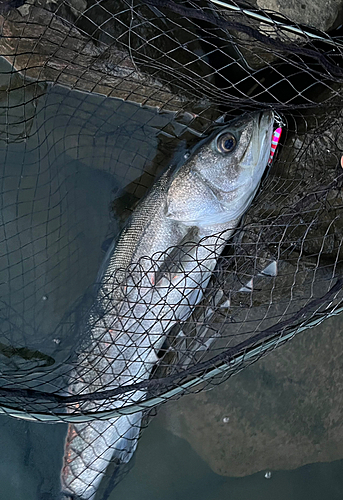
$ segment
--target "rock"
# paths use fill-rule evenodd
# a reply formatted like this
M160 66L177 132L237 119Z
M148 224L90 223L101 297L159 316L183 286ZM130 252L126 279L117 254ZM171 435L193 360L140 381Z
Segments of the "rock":
M285 2L278 0L251 0L251 10L258 9L262 11L258 13L264 15L263 10L266 10L266 18L270 18L273 14L278 14L284 17L285 24L307 26L321 31L328 32L333 29L339 24L341 24L340 19L342 15L342 3L338 0L315 0L309 3L304 1L300 2L293 0ZM261 43L245 33L232 30L232 32L237 39L239 49L243 55L245 60L250 67L254 69L260 69L271 65L277 61L280 54L282 59L285 63L292 51L285 52L284 54L277 49ZM290 45L295 42L298 45L308 43L310 39L306 36L296 34L286 29L282 29L277 25L262 22L243 13L235 12L225 8L221 10L222 15L229 21L234 21L245 24L265 35L279 41L283 41L286 45ZM244 8L249 11L249 5Z
M160 108L179 111L184 109L185 100L173 94L167 86L137 71L128 53L113 46L109 47L103 44L96 44L91 38L84 35L69 19L65 20L56 15L48 9L46 5L41 6L36 2L32 5L24 6L24 10L20 13L17 8L4 15L0 15L0 23L2 35L0 43L2 54L14 67L18 71L27 78L42 81L58 83L74 89L97 93ZM82 9L82 1L77 4Z
M283 15L293 22L310 26L323 31L329 31L333 26L342 9L342 4L340 0L313 0L310 2L303 1L299 2L295 0L289 0L285 2L278 0L256 0L256 6L262 9L271 10Z
M341 354L343 347L340 316L329 319L320 326L300 334L294 340L210 391L188 396L162 407L159 417L168 429L180 437L185 438L216 473L227 476L246 476L262 470L293 469L309 463L334 461L343 457L343 362Z

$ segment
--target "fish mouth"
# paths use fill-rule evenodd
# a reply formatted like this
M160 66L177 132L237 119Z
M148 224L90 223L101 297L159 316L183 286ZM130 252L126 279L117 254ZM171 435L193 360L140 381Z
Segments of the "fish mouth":
M275 119L275 114L273 110L265 110L260 112L258 118L258 122L259 126L263 127L263 126L262 122L265 121L269 124L272 120L274 123Z
M259 153L255 160L255 163L257 167L259 166L264 169L267 163L269 155L271 144L275 120L275 113L271 110L259 112L255 117L254 131L253 133L252 140L258 145L256 149ZM260 167L255 170L259 171Z
M270 110L265 110L258 112L257 111L254 115L255 120L255 126L257 126L259 130L263 129L262 130L267 128L268 129L271 124L274 124L275 120L275 114L273 110L269 109Z
M258 114L256 118L256 129L258 133L258 139L260 142L263 141L261 148L262 151L264 143L270 133L271 133L274 126L275 118L275 113L271 110L266 110L268 111L263 111Z

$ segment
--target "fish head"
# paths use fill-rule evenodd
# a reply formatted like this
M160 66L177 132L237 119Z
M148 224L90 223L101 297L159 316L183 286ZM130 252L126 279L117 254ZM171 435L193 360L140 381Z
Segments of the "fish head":
M248 207L255 195L269 159L273 131L274 115L273 111L263 111L239 118L230 123L215 130L207 140L201 142L187 162L178 169L172 180L167 194L166 211L168 217L186 224L201 227L208 225L221 224L239 219Z

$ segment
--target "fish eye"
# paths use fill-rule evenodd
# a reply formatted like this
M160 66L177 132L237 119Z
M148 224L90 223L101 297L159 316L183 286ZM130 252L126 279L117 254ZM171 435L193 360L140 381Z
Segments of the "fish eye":
M237 143L236 138L230 133L228 132L218 137L217 142L217 148L220 153L228 153L232 152L235 148Z

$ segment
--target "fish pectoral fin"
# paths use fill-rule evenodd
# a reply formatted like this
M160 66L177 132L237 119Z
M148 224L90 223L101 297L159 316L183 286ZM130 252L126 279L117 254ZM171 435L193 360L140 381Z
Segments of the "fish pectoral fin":
M164 260L160 265L157 271L155 271L154 284L159 287L168 287L178 282L179 278L184 277L185 271L185 264L189 261L194 262L195 256L198 246L199 239L198 236L198 229L192 227L187 232L187 233L177 246L173 247L167 251Z
M163 275L156 283L156 287L160 288L161 289L169 289L170 287L174 287L182 278L184 274L185 273L180 271L176 273L168 273L168 275Z

